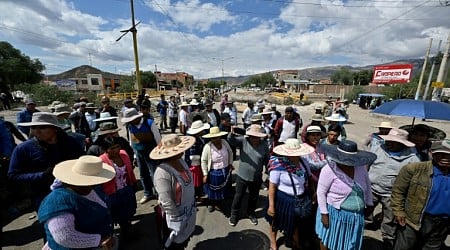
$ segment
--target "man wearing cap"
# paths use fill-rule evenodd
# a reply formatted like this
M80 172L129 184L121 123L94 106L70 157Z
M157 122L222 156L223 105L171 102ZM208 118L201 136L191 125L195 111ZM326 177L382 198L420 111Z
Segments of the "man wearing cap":
M277 120L274 130L274 147L278 145L282 144L289 138L297 138L297 135L300 128L300 120L294 116L294 109L291 107L286 107L285 111L285 115Z
M150 109L151 105L150 96L149 94L145 94L144 99L141 104L141 106L148 106Z
M450 221L450 188L449 174L450 166L450 139L434 142L431 146L431 160L424 162L408 164L400 170L393 187L392 194L392 207L393 213L398 224L397 237L394 250L411 249L441 249L448 234L448 228Z
M254 113L253 109L254 105L254 103L250 101L248 103L248 107L244 110L242 115L242 119L244 126L245 130L246 129L251 125L251 121L250 120L252 116Z
M110 98L106 96L104 96L101 98L102 106L97 111L99 114L103 112L109 112L112 117L117 117L118 115L116 109L110 105Z
M50 186L54 180L52 173L54 166L58 163L67 160L76 159L85 153L80 147L73 147L78 144L75 139L62 132L55 114L44 112L34 112L31 122L25 123L20 123L20 125L30 127L34 137L18 145L13 151L9 167L8 176L10 180L29 185L33 200L37 210L41 201L50 191Z
M156 166L156 162L150 159L149 156L150 152L161 142L161 136L157 127L152 119L145 119L136 109L133 108L125 110L123 118L121 119L122 123L126 123L129 131L131 144L136 154L137 165L139 169L141 182L144 190L144 195L139 203L143 204L154 198L153 187L153 180L152 180Z
M37 112L41 112L40 111L36 109L36 104L32 99L28 99L26 102L26 108L21 111L18 113L17 114L17 123L24 123L31 122L33 114L33 113ZM27 136L30 136L30 128L27 126L22 126L18 125L18 129Z
M372 147L370 151L376 154L377 158L374 163L370 166L369 174L375 207L379 202L382 205L383 217L381 224L381 230L384 249L392 249L393 247L395 237L396 225L391 207L391 196L392 186L398 174L403 167L410 163L420 162L420 159L416 156L413 143L407 140L408 136L408 132L400 129L392 128L388 134L379 136L384 140L385 143Z
M188 103L184 101L179 105L180 109L179 116L179 120L180 126L179 124L180 129L180 133L183 135L186 135L188 127L188 111L189 105Z

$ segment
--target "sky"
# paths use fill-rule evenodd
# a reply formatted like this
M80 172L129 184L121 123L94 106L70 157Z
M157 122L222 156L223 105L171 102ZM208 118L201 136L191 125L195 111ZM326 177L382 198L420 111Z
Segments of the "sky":
M441 52L444 50L450 30L450 6L449 1L439 0L277 0L224 0L220 1L190 0L134 0L135 19L137 24L137 42L140 70L170 72L182 71L191 74L196 79L225 76L236 76L253 74L282 69L303 69L313 67L336 65L360 66L385 63L396 60L424 57L431 38L433 39L431 54L436 54L439 40L442 40ZM29 57L39 59L46 67L45 74L57 74L82 65L90 65L104 71L120 74L131 74L135 69L132 33L128 33L116 41L122 34L132 26L130 0L0 0L0 41L6 41Z

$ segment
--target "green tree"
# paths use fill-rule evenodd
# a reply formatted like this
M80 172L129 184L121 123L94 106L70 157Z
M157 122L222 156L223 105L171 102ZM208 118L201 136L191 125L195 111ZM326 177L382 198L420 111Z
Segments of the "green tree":
M268 86L272 86L276 84L276 81L272 74L269 72L259 75L255 75L251 76L249 80L248 80L241 85L246 86L254 86L259 87L262 89L263 89Z
M31 84L26 83L22 84L15 85L16 89L20 90L29 95L30 95L37 104L41 106L50 104L53 101L60 101L66 103L72 103L74 99L74 93L71 91L63 91L58 89L57 86L51 86L40 84Z
M141 80L143 88L156 88L157 79L153 72L149 71L144 71L146 72L141 72Z
M134 91L134 84L135 86L134 82L128 81L126 81L122 83L121 84L116 90L117 92L124 93L129 93Z
M16 49L10 44L7 42L2 41L0 44L0 89L4 90L8 90L14 85L22 83L28 83L32 84L39 83L42 79L42 71L45 70L45 66L37 59L33 59L23 54L20 50Z
M349 100L350 102L357 99L359 95L365 92L364 88L361 86L355 85L350 92L345 95L345 99Z
M207 84L207 88L220 88L221 82L212 80L208 80Z

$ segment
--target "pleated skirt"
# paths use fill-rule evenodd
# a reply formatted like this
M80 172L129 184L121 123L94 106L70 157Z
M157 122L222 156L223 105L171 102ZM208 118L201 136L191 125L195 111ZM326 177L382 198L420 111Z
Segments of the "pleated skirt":
M204 185L204 190L207 195L209 200L223 200L228 197L229 197L232 191L231 188L232 188L231 181L231 177L230 166L222 169L211 169L208 174L208 183Z
M357 250L361 249L364 231L364 210L357 212L353 212L340 209L339 210L328 204L327 205L329 216L329 227L325 228L322 223L321 218L320 209L317 210L316 219L316 226L315 230L319 238L328 249L333 250Z
M285 193L277 189L275 200L275 215L276 216L272 217L267 214L268 203L267 202L265 217L268 223L272 225L272 227L278 230L283 232L290 238L292 238L296 224L300 222L295 218L294 211L294 205L295 201L294 196Z

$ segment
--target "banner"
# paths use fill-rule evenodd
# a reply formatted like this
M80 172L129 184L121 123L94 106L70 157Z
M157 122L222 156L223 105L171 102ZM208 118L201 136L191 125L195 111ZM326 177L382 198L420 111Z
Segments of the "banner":
M411 64L399 64L395 65L390 65L374 66L374 72L373 76L372 83L379 84L402 84L409 83L412 75L412 71L413 65Z

